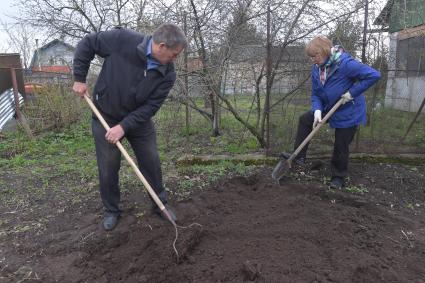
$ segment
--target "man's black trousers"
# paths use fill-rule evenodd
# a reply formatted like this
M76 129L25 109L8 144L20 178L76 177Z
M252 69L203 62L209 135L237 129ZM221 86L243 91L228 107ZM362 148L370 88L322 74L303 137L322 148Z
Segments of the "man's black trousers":
M345 178L347 175L349 156L349 146L353 139L356 132L357 126L347 128L335 128L335 137L334 148L331 163L332 176ZM312 126L314 121L314 116L311 111L307 111L307 112L300 116L299 121L296 138L294 145L295 150L304 140L308 136L312 130ZM307 153L308 143L298 155L297 158L305 158Z
M119 179L119 172L121 161L121 153L116 145L109 143L105 138L106 131L98 120L92 119L92 132L94 137L95 143L99 177L100 185L100 193L106 214L120 215L121 211L119 207L120 198ZM133 129L127 132L125 136L129 142L136 156L139 169L163 203L167 203L167 198L162 181L162 175L159 156L157 149L156 138L156 134L153 122L150 120L141 124L137 129Z

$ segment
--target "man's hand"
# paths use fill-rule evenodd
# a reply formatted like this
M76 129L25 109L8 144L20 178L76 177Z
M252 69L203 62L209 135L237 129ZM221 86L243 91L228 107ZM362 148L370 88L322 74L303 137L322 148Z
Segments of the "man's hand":
M110 143L115 144L123 137L125 133L121 125L119 124L118 124L106 132L105 136L106 140Z
M321 110L315 110L314 114L314 118L313 127L314 129L317 125L319 123L322 121L322 114Z
M353 100L353 98L349 92L348 91L342 95L341 98L343 99L342 103L343 105L348 102L352 100Z
M83 98L87 91L87 87L86 83L76 82L74 82L73 87L73 91L82 98Z

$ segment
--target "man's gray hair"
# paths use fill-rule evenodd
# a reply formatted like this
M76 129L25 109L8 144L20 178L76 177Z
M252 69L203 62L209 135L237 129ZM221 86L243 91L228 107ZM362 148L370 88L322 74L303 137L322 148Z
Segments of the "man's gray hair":
M179 47L186 48L187 44L187 40L185 35L181 28L178 26L174 24L169 23L165 23L161 25L153 32L152 38L155 44L165 43L165 44L168 48L173 49Z

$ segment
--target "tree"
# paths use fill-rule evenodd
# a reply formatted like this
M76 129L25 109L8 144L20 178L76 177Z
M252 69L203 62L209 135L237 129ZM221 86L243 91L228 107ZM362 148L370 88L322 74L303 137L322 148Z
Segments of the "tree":
M51 36L61 37L65 36L72 39L82 38L85 34L109 29L115 26L123 26L139 30L145 27L144 14L146 6L146 1L134 0L108 0L110 1L98 0L87 1L81 0L21 0L18 4L21 14L17 19L24 24L44 30Z
M223 108L229 111L258 141L263 148L267 146L270 112L276 103L270 104L274 82L285 75L281 70L286 63L287 47L294 44L302 45L312 34L329 29L329 25L354 13L362 7L350 2L342 4L335 0L229 0L181 0L170 2L163 0L142 1L138 0L94 0L90 1L76 0L19 0L23 13L20 18L23 23L46 29L52 35L64 35L71 39L79 39L88 32L106 30L117 25L148 32L164 21L174 22L183 26L184 18L187 25L187 34L190 41L189 49L201 62L199 69L191 73L191 78L198 78L191 84L200 84L208 102L209 108L200 107L187 94L187 89L181 88L184 95L176 95L181 102L193 108L211 122L212 135L219 135L219 109ZM251 111L247 115L236 108L236 100L232 101L223 89L224 84L231 60L245 51L243 46L257 46L261 51L245 63L243 72L252 74L252 81L255 88L251 110L256 108L257 112ZM177 66L183 76L189 74L184 66ZM249 118L253 113L257 116L253 124ZM281 96L278 101L285 99L290 91ZM270 23L266 26L267 17Z
M280 69L284 62L286 47L292 44L301 42L312 33L321 29L325 29L329 24L358 10L360 8L348 6L336 9L329 18L329 11L320 8L324 1L314 0L292 1L261 1L239 0L225 3L220 0L188 0L188 6L182 5L189 14L190 22L189 26L192 31L193 47L202 62L202 68L199 73L211 102L211 115L207 115L212 123L213 135L218 135L218 103L233 114L234 118L245 126L250 133L256 137L262 147L267 147L267 139L268 127L266 122L269 117L269 112L274 105L270 105L270 96L275 79L281 76ZM227 72L229 67L228 63L234 53L237 46L251 40L256 43L255 37L259 34L265 34L264 25L268 5L269 6L271 19L269 40L265 42L264 37L258 36L261 40L263 50L265 50L266 43L270 46L268 56L263 56L263 63L253 68L253 73L257 75L254 80L256 87L257 123L252 125L247 118L236 110L235 104L222 91L223 74ZM266 77L265 98L261 102L261 95L264 91L261 84ZM245 36L247 32L257 30L252 38ZM271 57L270 50L278 50ZM229 24L223 25L226 19Z
M338 44L342 46L345 50L354 55L355 55L357 51L361 50L362 44L362 21L354 21L349 18L344 18L337 21L336 24L335 29L330 32L328 36L334 44Z
M35 38L36 34L37 34L35 30L21 23L9 24L5 22L0 20L0 23L7 35L6 43L8 47L6 51L20 53L22 56L22 60L23 66L26 70L29 67L31 59L31 55L36 48L35 43Z

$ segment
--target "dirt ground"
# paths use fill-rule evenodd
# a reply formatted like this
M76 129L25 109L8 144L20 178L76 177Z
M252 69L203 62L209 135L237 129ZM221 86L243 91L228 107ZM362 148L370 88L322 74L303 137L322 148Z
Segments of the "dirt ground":
M117 229L108 233L101 230L102 209L96 192L78 205L59 200L54 193L42 199L29 198L30 210L21 211L9 203L0 205L0 282L425 282L425 165L415 166L382 164L352 163L350 169L351 179L345 190L331 190L326 186L329 169L327 164L317 171L300 169L291 173L278 184L272 180L270 167L259 168L250 176L218 180L210 188L192 194L190 198L179 202L170 200L179 217L179 225L188 225L195 222L202 225L202 232L192 239L194 229L180 229L177 247L183 255L177 263L172 246L175 235L172 225L149 213L149 205L144 192L125 194L122 201L124 212ZM19 194L29 193L19 189L19 184L14 183Z

